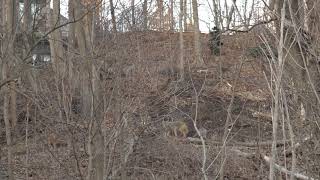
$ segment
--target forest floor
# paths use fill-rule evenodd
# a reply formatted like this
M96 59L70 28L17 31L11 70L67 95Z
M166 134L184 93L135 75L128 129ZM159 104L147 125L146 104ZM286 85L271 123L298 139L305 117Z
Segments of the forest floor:
M127 158L125 166L120 166L121 152L126 145L108 144L114 150L107 153L110 159L107 169L115 174L110 174L111 179L119 179L118 172L126 172L127 179L201 179L203 175L201 169L203 165L203 147L192 126L187 138L168 136L164 136L162 121L174 121L182 119L192 124L196 113L197 127L208 130L205 138L206 156L206 173L209 179L215 179L219 174L221 165L222 141L226 126L227 130L226 153L224 179L268 179L269 164L262 157L270 156L272 137L272 122L271 115L272 97L268 86L269 74L262 71L266 65L262 57L256 57L248 56L248 49L256 47L260 44L260 40L256 33L242 33L222 36L221 56L212 56L208 44L208 34L202 34L202 52L205 65L200 66L193 63L193 33L184 33L185 45L185 79L181 82L177 77L177 70L174 66L179 60L179 37L177 33L164 33L154 32L144 33L140 32L122 34L107 43L101 42L102 48L97 48L96 54L100 61L105 63L101 66L104 85L102 89L104 94L111 99L115 88L118 93L117 99L121 99L124 111L128 113L127 122L131 128L127 129L125 137L134 136L134 143ZM57 120L57 116L52 107L50 97L40 93L37 97L33 96L42 107L42 114L47 116L46 120L39 119L35 122L30 122L30 134L27 139L25 135L18 136L13 144L15 170L16 179L47 179L82 179L86 174L88 156L86 147L87 133L87 119L78 114L72 114L77 124L71 126L73 133L69 133L64 123ZM279 130L279 142L278 146L279 156L278 164L290 170L290 157L282 156L284 149L288 149L288 135ZM0 140L1 144L0 175L5 174L6 162L5 132L1 121ZM305 164L311 161L305 160L298 163L301 174L307 173L319 178L319 163L314 163L311 168ZM107 115L105 131L110 133L114 129L120 128L114 116L116 108ZM55 133L62 143L56 143L62 145L55 148L48 145L48 131ZM39 71L42 80L49 83L54 82L47 70ZM72 137L75 146L70 150L64 145L68 136ZM25 120L21 120L22 126L20 132L26 130ZM26 111L25 106L21 104L20 114ZM277 173L279 177L287 178L289 175ZM228 117L230 123L225 125ZM25 90L31 96L32 92ZM117 167L123 168L118 171ZM41 87L45 89L50 87Z

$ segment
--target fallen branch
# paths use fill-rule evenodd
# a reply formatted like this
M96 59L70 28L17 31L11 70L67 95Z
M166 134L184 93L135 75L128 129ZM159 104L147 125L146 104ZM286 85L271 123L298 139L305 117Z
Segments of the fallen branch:
M266 146L270 146L272 145L272 141L266 141L262 142L228 142L227 141L226 146L238 146L249 147ZM199 138L195 138L189 137L185 140L194 143L201 143L201 140ZM207 144L218 145L222 145L222 142L218 141L212 141ZM279 141L277 142L277 146L281 146L285 143L289 143L290 141L288 140L286 141Z
M290 171L283 167L277 164L275 164L275 169L276 169L281 172L284 173L295 176L297 178L305 180L317 180L317 179L306 176L299 173L294 172ZM264 159L269 165L271 160L270 157L267 156L262 154L263 159Z
M20 81L16 78L11 78L6 80L5 80L1 83L0 84L0 89L7 84L9 84L11 82L16 82Z

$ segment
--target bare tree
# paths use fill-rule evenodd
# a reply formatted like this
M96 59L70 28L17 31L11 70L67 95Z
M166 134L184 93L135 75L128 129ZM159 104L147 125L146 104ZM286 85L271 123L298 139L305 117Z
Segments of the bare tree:
M195 55L196 63L199 63L201 65L204 63L202 58L201 51L200 33L199 26L198 8L198 4L197 0L192 0L193 17L194 25L194 39Z
M216 1L217 0L213 0L213 7L214 19L215 27L218 27L219 29L220 23L219 22L219 18L221 18L219 11L218 5Z
M64 65L62 65L63 52L62 41L61 33L61 29L57 29L56 27L60 25L60 0L58 0L53 2L53 13L51 14L49 10L49 18L48 16L50 28L48 29L56 29L49 35L50 47L52 56L52 60L54 67L55 72L57 73L58 77L61 77L62 74L59 73L64 73ZM50 10L50 7L47 8Z
M136 26L135 13L135 0L131 0L131 18L132 24L131 24L133 31L136 27L134 26Z
M114 7L113 0L109 0L110 5L110 9L112 21L112 26L113 32L117 32L117 27L116 22L115 11Z
M180 79L184 80L184 44L183 40L184 42L183 35L183 25L184 9L184 1L182 0L180 0L180 4L179 21L179 37L180 53L180 60L179 64L180 74Z
M31 10L31 1L25 0L24 1L24 16L23 14L24 30L26 31L30 31L32 21Z
M183 0L183 15L184 13L183 22L184 31L187 31L187 24L188 26L187 21L187 1L189 0Z
M75 25L76 24L73 23L69 24L68 37L69 46L72 46L68 49L72 48L75 48ZM71 21L75 21L76 19L75 15L75 11L74 8L75 10L74 0L69 0L68 3L68 14L69 18Z
M82 82L82 96L85 96L83 100L83 105L90 105L85 108L84 115L89 114L88 140L88 152L89 156L88 169L87 180L98 180L103 179L104 157L103 158L104 141L103 136L101 130L101 124L102 116L98 106L100 97L99 92L99 86L98 75L95 62L93 64L93 38L94 32L89 30L94 28L94 16L90 18L88 12L85 11L86 8L78 1L75 8L75 12L77 19L85 17L76 23L76 30L77 36L76 36L79 47L80 53L83 61L85 62L82 68L83 72L81 76ZM94 7L89 8L89 10L93 11Z
M143 2L143 14L142 12L143 16L143 29L146 30L148 29L148 2L149 1L145 0Z
M290 85L294 92L297 106L294 107L296 113L304 110L307 118L301 118L300 120L305 121L305 119L312 119L311 112L311 107L320 102L320 99L317 92L318 87L317 83L319 80L319 75L314 63L314 57L310 56L310 54L315 54L312 47L313 43L314 43L312 39L308 39L308 34L305 30L305 21L304 4L297 0L286 1L278 0L271 2L271 9L274 10L277 20L275 24L279 41L278 50L278 64L275 77L276 81L274 95L275 93L273 116L273 133L272 156L270 163L270 170L269 179L275 179L275 169L277 158L276 144L278 139L277 134L277 126L279 117L282 115L281 107L283 107L281 104L280 92L283 92L282 87L282 79L285 79L294 86ZM294 160L293 159L292 171L295 172ZM311 93L305 93L307 92L313 92ZM304 122L299 123L303 124Z
M10 73L14 71L9 67L13 67L14 61L13 57L14 53L14 45L13 41L16 33L17 23L18 10L17 6L17 2L12 0L13 1L8 1L2 3L6 5L4 16L7 17L1 22L4 24L6 23L6 37L5 36L6 44L5 46L4 41L1 47L7 49L7 55L1 57L7 57L2 60L2 79L6 80L10 77ZM12 129L16 127L17 122L16 111L16 103L15 84L8 83L12 85L5 87L4 96L4 101L3 110L6 133L7 147L8 171L9 179L12 180L14 179L13 169L14 169L12 150ZM3 56L4 51L1 50Z
M164 9L163 4L163 0L157 0L157 12L159 19L159 23L158 28L161 30L163 30L164 26L164 11L163 13Z
M174 14L173 16L174 8L174 4L173 0L170 0L169 4L170 3L169 11L170 23L170 30L173 31L174 29Z
M235 6L236 0L233 0L233 3L229 12L227 19L226 25L226 29L230 29L230 26L234 12L236 7Z

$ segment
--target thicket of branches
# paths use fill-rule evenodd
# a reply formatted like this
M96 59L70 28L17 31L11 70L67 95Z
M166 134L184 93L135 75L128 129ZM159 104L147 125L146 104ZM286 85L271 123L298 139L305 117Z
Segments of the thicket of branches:
M134 0L128 1L92 1L70 0L62 4L68 3L68 18L62 17L60 0L53 0L51 8L49 2L44 1L35 6L32 1L0 0L0 53L1 79L0 144L0 158L4 165L0 164L0 180L5 170L9 180L21 178L28 179L129 179L133 177L139 179L223 179L228 176L228 169L233 167L231 162L236 161L236 156L245 157L246 161L238 162L246 164L251 159L265 162L264 168L258 173L269 174L269 179L275 179L280 176L290 179L319 179L319 135L319 42L320 4L313 0L232 1L232 4L216 0L208 1L204 4L212 13L207 15L214 21L209 26L217 26L225 37L232 37L245 33L258 35L263 47L258 50L264 62L264 74L271 97L270 106L272 125L272 141L246 145L257 148L255 152L244 152L242 148L231 149L231 130L236 121L233 114L237 101L236 94L237 86L230 85L231 98L226 102L216 97L204 96L206 82L224 82L223 69L219 56L214 57L219 66L219 77L207 77L208 70L204 54L206 43L199 29L199 22L204 18L199 16L199 2L195 0L163 1ZM216 116L215 112L221 111L222 131L219 142L205 136L204 131L209 129L202 120L203 97L210 99L212 109L204 111L212 116ZM194 138L165 138L162 122L171 119L188 119L193 129ZM245 60L241 60L234 73L234 85L240 78L241 68ZM50 54L41 54L41 48L47 48L43 43L48 45ZM266 144L271 146L267 152L259 149ZM198 74L206 73L201 78L193 76L195 68ZM150 43L159 45L147 47ZM245 59L243 54L239 59ZM158 48L165 52L159 52Z

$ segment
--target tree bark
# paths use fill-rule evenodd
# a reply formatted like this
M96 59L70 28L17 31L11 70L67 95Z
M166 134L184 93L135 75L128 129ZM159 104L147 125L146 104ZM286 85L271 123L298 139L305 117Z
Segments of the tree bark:
M15 131L18 121L17 123L17 105L16 101L17 97L16 92L16 82L12 82L8 85L10 85L10 112L11 126L13 131Z
M180 71L180 79L183 80L184 78L184 47L183 30L183 25L184 9L184 0L180 0L180 5L179 22L179 37L180 53L180 61L178 66Z
M173 16L174 8L174 4L173 0L170 0L169 16L170 18L170 30L173 31L174 31L174 14Z
M32 16L31 13L31 1L29 0L24 0L24 14L23 19L24 31L29 32L31 31Z
M103 136L101 132L101 125L102 115L101 110L98 105L100 99L99 86L98 74L95 65L93 57L94 31L93 32L94 26L95 16L87 17L91 14L87 14L84 10L85 9L79 0L76 2L75 13L78 20L81 16L85 16L82 20L78 21L75 25L76 36L79 47L81 58L84 61L82 69L81 67L82 72L81 76L82 82L81 86L83 115L87 116L90 120L89 124L88 137L88 143L87 145L89 157L88 168L87 180L102 180L104 171L103 172L104 156L103 149L104 145L104 141Z
M159 23L158 27L160 31L162 31L164 27L163 28L164 24L164 18L163 9L164 11L163 6L163 0L157 0L157 8L159 19Z
M63 52L61 30L55 28L61 24L60 19L60 0L57 0L53 1L53 14L50 13L50 7L48 7L49 15L48 20L49 18L49 25L50 29L55 29L51 34L49 34L50 40L49 38L50 45L51 55L53 66L55 72L58 76L58 78L62 77L63 73L65 73L65 66L66 65L62 64Z
M131 0L131 12L132 26L132 30L135 30L136 26L135 17L135 0Z
M312 118L307 116L310 114L310 106L319 103L319 98L317 92L318 86L314 83L318 81L318 75L312 77L312 74L317 74L316 64L311 64L311 68L307 63L308 57L308 52L304 52L301 46L306 43L308 47L310 42L306 42L302 38L304 31L304 16L303 7L300 7L301 3L299 0L291 0L289 1L277 0L271 2L272 8L276 14L276 17L280 17L283 19L278 18L276 22L275 21L278 39L280 39L280 43L278 49L278 62L284 61L284 73L283 78L286 82L290 82L289 87L293 85L294 94L297 98L296 106L294 112L299 112L300 104L304 107L306 111L307 119ZM272 157L270 163L270 170L269 179L275 179L276 148L277 135L276 134L278 128L274 127L273 132ZM276 104L274 113L275 117L273 119L277 120L281 115L282 111L278 108L283 106L277 102L281 100L274 99ZM276 93L282 89L276 83ZM281 76L277 74L276 79L281 79ZM273 120L273 124L274 126L278 123ZM307 92L314 92L313 94Z
M15 0L7 0L7 5L6 9L7 13L6 12L7 16L6 14L7 20L7 32L8 32L12 35L14 35L15 29L16 31L18 10L17 7L17 1Z
M231 9L229 13L227 18L227 22L226 29L229 29L230 28L231 20L232 22L232 17L234 13L235 9L235 5L234 5L236 1L237 0L233 0L234 2L232 6L231 5Z
M145 0L143 2L143 29L146 31L148 28L148 8L147 10L148 6L148 2L149 1Z
M75 25L76 24L73 23L69 24L68 38L69 46L72 46L68 48L70 49L74 49L75 47ZM75 10L74 0L69 0L68 3L68 12L69 20L71 21L75 21L76 19L75 15L75 11L74 8Z
M184 31L185 31L189 30L187 28L188 23L187 25L187 1L189 0L183 0L183 15L184 13L183 21Z
M12 180L14 179L13 169L14 169L12 150L12 127L15 126L17 122L16 117L16 99L15 89L8 90L10 89L5 86L4 95L3 116L5 124L6 133L7 147L8 171L9 179ZM6 36L5 40L8 45L7 55L6 59L2 59L2 79L6 79L10 77L10 73L9 69L13 63L13 59L14 51L14 36L16 32L17 20L17 1L13 0L9 1L10 0L6 1L5 16L6 18L3 19L3 23L6 23ZM9 87L10 85L12 83L9 83ZM10 107L10 103L12 104Z
M110 6L111 15L112 21L112 26L113 32L117 32L117 28L116 21L115 12L113 2L113 0L109 0Z
M215 0L213 0L213 5L214 17L214 21L215 27L216 27L220 29L222 28L219 28L219 24L220 24L219 21L219 16L220 18L218 10L218 6Z
M202 65L204 64L203 60L201 56L201 50L200 35L199 24L198 9L198 5L197 0L192 0L193 17L194 25L194 40L195 56L196 62L198 65Z
M6 133L7 149L7 154L8 168L8 172L9 180L14 180L13 167L14 169L12 150L12 138L11 134L10 115L10 108L9 104L10 100L10 96L9 91L7 87L4 87L4 98L3 111L3 115L5 126ZM5 63L2 63L2 76L3 80L6 80L8 77L8 66L7 62L3 62Z

